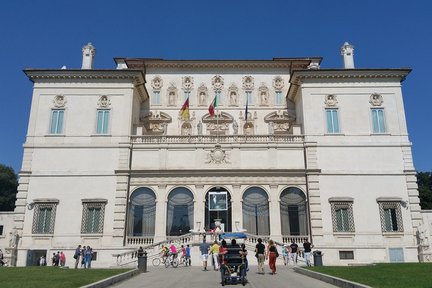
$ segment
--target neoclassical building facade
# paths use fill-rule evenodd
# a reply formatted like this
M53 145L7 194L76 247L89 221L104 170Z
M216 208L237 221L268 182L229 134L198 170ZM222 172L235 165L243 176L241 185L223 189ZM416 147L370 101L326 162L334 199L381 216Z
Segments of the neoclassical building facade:
M284 243L308 239L325 254L325 264L344 265L355 263L418 261L416 230L422 220L400 85L411 70L407 69L354 69L352 46L346 43L341 50L345 65L344 69L321 69L321 58L280 58L269 60L170 60L139 58L115 58L116 69L93 69L94 47L90 44L83 47L83 69L42 70L29 68L24 72L34 84L32 103L14 219L14 230L18 238L13 251L18 266L31 265L40 256L60 250L66 251L71 259L74 248L79 244L92 246L97 253L96 267L114 264L113 254L177 237L188 233L214 229L215 220L220 220L224 231L242 231Z

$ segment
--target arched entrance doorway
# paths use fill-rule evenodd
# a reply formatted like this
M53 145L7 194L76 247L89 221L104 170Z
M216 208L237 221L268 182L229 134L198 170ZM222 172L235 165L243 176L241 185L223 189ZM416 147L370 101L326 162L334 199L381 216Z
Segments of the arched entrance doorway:
M243 214L243 226L247 231L249 233L257 235L270 235L269 206L267 193L262 189L258 187L251 187L246 190L243 196L242 210Z
M223 230L226 232L232 232L232 223L231 196L229 192L225 188L221 187L214 187L208 191L205 198L205 223L204 225L206 230L215 229L215 220L218 219L220 220L223 226Z
M152 190L148 188L138 188L131 194L130 199L129 212L128 231L128 235L131 236L145 237L154 236L155 232L155 228L156 196Z
M307 211L306 198L304 193L299 189L295 187L289 187L282 191L280 198L281 222L281 227L282 235L288 235L292 236L297 235L308 235L307 226L308 221L307 218Z
M194 198L192 192L188 189L184 187L178 187L173 190L169 193L167 207L167 219L166 236L177 236L189 233L189 231L193 226L193 216L194 204L193 200Z

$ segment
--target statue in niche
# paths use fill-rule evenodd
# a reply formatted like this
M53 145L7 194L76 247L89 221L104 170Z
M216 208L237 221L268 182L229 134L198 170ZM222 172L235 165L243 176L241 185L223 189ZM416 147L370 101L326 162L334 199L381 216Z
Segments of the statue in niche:
M267 92L263 91L261 93L261 104L263 105L267 105L268 103L268 96Z
M201 93L200 91L199 98L200 105L204 105L206 104L205 101L206 103L205 99L206 101L206 96L205 92L202 91Z
M237 135L238 133L238 124L236 120L234 120L233 125L233 131L234 135Z
M169 99L168 99L169 101L169 105L175 105L175 93L176 92L172 91L170 92L169 93Z
M203 129L203 125L201 121L202 120L200 120L197 125L197 127L198 135L202 135L203 130L201 129Z
M245 125L244 128L244 134L247 135L253 135L253 128L252 124L249 124L249 123Z
M230 105L237 105L237 93L235 91L231 91L230 94Z

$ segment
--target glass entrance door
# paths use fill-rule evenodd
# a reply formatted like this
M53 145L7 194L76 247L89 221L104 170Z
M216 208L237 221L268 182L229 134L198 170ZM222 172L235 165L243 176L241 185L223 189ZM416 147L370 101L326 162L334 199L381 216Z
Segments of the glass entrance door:
M222 227L224 232L232 232L231 215L231 197L228 191L221 187L215 187L210 189L205 198L205 227L206 231L215 229L215 221L218 220L222 223Z

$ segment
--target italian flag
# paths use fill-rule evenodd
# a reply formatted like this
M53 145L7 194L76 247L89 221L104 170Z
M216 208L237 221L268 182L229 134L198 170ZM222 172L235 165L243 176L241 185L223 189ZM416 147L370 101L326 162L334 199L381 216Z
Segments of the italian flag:
M183 119L188 119L190 118L189 109L189 96L185 101L179 113L180 117Z
M213 100L208 109L209 112L212 117L214 117L215 113L215 109L217 105L217 95L216 95Z

